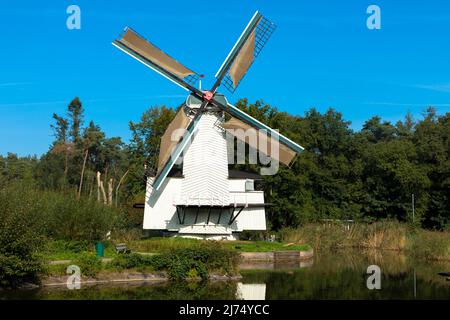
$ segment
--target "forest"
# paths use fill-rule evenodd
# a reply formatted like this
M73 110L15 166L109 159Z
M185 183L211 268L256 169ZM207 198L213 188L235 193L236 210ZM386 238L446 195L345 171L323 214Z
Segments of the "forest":
M450 112L438 115L437 110L430 105L419 120L407 113L402 121L391 123L375 116L367 120L360 131L352 130L342 114L331 108L322 113L311 107L304 115L291 115L259 100L253 103L244 98L239 100L236 105L241 109L302 145L305 149L289 168L282 166L276 175L263 177L263 186L267 202L273 203L268 213L268 222L272 231L287 227L297 227L306 223L319 222L325 219L337 219L367 222L389 219L410 223L429 229L450 230ZM118 210L126 224L137 227L142 223L142 211L131 208L134 203L143 202L145 189L145 176L156 168L160 138L176 112L176 108L153 106L143 113L138 122L130 122L131 138L127 143L119 137L107 137L99 125L92 120L86 121L81 100L76 97L68 105L66 114L53 114L50 127L55 137L47 152L41 156L18 157L14 152L0 157L0 189L25 188L49 194L68 195L79 201L97 202ZM257 165L239 165L241 169L257 172ZM414 193L414 217L412 207L412 197Z
M244 111L302 145L305 149L288 168L282 165L276 175L262 176L261 186L271 207L267 212L268 233L278 234L278 239L285 242L310 245L316 249L328 247L353 247L384 248L410 252L426 259L436 260L449 259L450 201L450 113L440 114L432 107L427 108L419 120L406 113L403 120L393 124L375 116L365 122L361 130L355 131L339 112L330 108L324 114L312 108L303 115L291 115L261 101L251 103L242 98L236 105ZM12 152L0 158L0 287L15 287L25 283L38 283L40 278L49 272L48 260L77 258L85 273L98 272L103 263L93 253L94 243L106 242L108 254L114 256L112 243L123 242L136 246L147 235L142 231L143 210L133 208L133 204L144 202L146 177L155 171L158 160L160 138L176 113L176 108L153 106L143 113L139 121L129 123L132 138L127 142L118 137L107 137L97 122L85 119L85 111L79 98L75 98L68 104L66 114L54 114L49 120L54 139L47 152L40 156L19 157ZM203 243L188 255L177 277L185 277L194 264L194 274L206 274L207 266L191 259L195 256L223 252L225 256L235 254L225 248L221 251L211 250ZM179 265L178 254L167 253L163 265L159 258L142 261L132 255L123 261L117 259L118 266L144 263L159 268ZM259 172L259 164L230 164L236 169ZM330 220L339 223L345 220L354 220L354 228L331 227ZM247 239L259 239L266 234L246 234ZM149 238L162 243L172 242ZM411 200L414 193L414 212Z

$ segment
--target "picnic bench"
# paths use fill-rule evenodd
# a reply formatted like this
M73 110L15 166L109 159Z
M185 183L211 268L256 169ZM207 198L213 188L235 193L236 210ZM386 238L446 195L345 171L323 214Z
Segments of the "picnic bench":
M116 249L116 253L118 254L123 253L130 253L131 251L127 246L125 243L120 243L115 245Z

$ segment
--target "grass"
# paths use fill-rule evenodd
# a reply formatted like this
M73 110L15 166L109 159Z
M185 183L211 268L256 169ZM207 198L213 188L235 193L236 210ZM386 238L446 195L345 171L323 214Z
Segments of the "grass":
M237 251L227 248L220 242L203 242L202 245L194 245L188 248L179 248L163 251L155 255L145 255L134 253L117 255L112 261L102 263L100 259L91 253L82 253L79 258L74 260L69 264L74 264L80 268L82 276L87 277L96 277L101 273L128 272L132 271L147 272L166 272L168 277L173 280L194 279L207 279L210 273L214 273L231 276L237 274L238 266L240 258ZM44 270L43 275L50 276L63 276L68 265L67 263L62 265L48 265Z
M310 245L305 244L301 244L285 243L277 242L255 241L235 241L231 242L227 242L223 244L230 249L234 249L240 252L259 252L282 251L293 250L298 251L306 251L311 249Z
M205 246L205 243L210 243L215 241L209 241L185 238L177 237L170 237L168 238L158 237L143 240L131 241L126 244L135 252L152 252L157 253L175 249L182 249ZM296 244L276 242L256 241L222 241L221 243L227 248L241 252L263 252L274 251L297 250L302 251L309 250L310 246L303 244Z
M283 241L299 244L311 244L315 250L344 248L377 249L389 250L407 253L415 257L430 260L450 260L450 232L431 231L418 228L409 225L391 221L384 221L371 224L353 224L348 227L341 224L309 224L296 229L285 229L281 231L281 236Z
M208 242L201 240L177 237L153 237L147 239L141 240L129 241L125 241L128 247L134 252L138 252L157 253L164 252L170 250L181 249L185 249L195 247L200 247Z
M280 251L293 250L304 251L312 249L309 245L277 242L253 241L221 241L223 242L201 240L177 237L156 237L143 240L133 240L127 241L127 245L133 253L151 253L160 254L174 251L199 250L215 248L217 246L233 252L257 252ZM95 248L93 244L83 241L68 241L56 240L54 241L48 241L44 249L41 253L45 261L64 260L70 260L72 263L81 260L87 255L95 255ZM106 258L120 259L122 255L118 255L115 251L115 245L111 242L104 242L105 247L104 256ZM65 273L66 264L61 265L50 265L46 267L45 273L61 275ZM109 264L105 264L103 269L111 271L116 269ZM141 269L143 268L148 271L148 268L141 264Z
M53 240L49 240L46 244L41 253L45 261L64 260L76 260L81 258L85 253L95 254L95 245L85 241L75 241ZM113 257L117 256L114 245L110 242L104 242L104 257Z

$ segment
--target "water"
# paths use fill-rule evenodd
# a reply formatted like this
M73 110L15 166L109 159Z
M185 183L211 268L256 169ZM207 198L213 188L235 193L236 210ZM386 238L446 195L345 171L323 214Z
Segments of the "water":
M445 277L439 276L437 272L450 272L450 263L436 263L417 261L397 253L375 251L371 252L350 251L316 253L314 260L295 266L291 265L261 265L262 270L242 270L243 279L238 281L178 283L140 283L113 285L84 286L79 290L70 290L63 288L46 288L31 290L7 291L0 292L0 299L450 299L450 283ZM367 270L368 265L378 265L381 270L381 290L369 290L366 285L368 275ZM247 265L243 268L250 268L255 266Z

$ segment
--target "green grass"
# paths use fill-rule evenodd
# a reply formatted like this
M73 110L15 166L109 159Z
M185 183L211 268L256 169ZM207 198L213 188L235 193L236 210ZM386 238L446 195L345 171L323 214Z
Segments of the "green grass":
M158 253L176 249L183 249L203 246L206 242L203 240L192 239L177 237L152 237L144 240L126 241L127 246L131 249L132 252L137 252Z
M304 244L290 244L278 242L253 241L252 241L235 241L229 242L224 243L225 247L236 250L240 252L259 252L282 251L286 251L290 250L299 251L306 251L311 249L310 245Z
M85 241L73 241L53 240L49 240L46 244L41 253L45 261L64 260L75 260L81 258L84 254L88 253L95 254L95 245ZM104 257L113 257L117 256L114 245L110 242L103 242L105 246L104 251Z
M132 252L149 253L160 253L174 250L183 249L200 248L207 247L216 242L209 241L176 237L156 237L143 240L128 241L127 245ZM59 240L57 241L48 241L45 247L41 253L45 261L64 260L77 260L87 253L95 254L95 248L93 244L82 241L65 241ZM310 250L311 246L304 244L292 244L276 242L254 241L224 241L220 242L225 248L235 250L239 252L257 252L280 251L292 250L303 251ZM105 246L104 257L109 258L117 257L114 244L111 242L103 242Z
M188 248L203 246L211 241L174 237L166 238L158 237L131 242L128 244L132 251L143 252L163 252L168 250ZM292 244L276 242L256 241L223 241L222 244L227 248L239 251L240 252L257 252L280 251L290 250L305 251L311 248L309 245L303 244Z
M296 229L285 229L280 232L284 241L299 244L303 244L307 243L313 246L316 250L327 249L347 248L374 249L390 250L400 252L405 252L415 257L430 260L450 260L450 232L446 231L434 231L426 230L410 225L393 221L384 221L370 224L353 224L347 229L345 225L339 224L308 224Z

